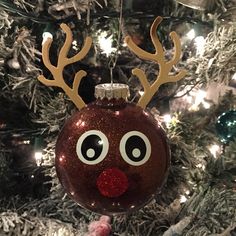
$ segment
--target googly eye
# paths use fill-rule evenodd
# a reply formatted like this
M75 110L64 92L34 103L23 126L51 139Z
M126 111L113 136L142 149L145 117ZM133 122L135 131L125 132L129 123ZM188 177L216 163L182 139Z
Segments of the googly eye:
M94 165L100 163L106 156L108 152L109 147L109 143L107 138L105 134L100 131L96 130L91 130L86 132L80 136L77 142L76 148L76 152L79 159L80 160L84 163L90 165Z
M135 166L139 166L145 164L143 163L147 162L150 157L151 153L151 145L149 140L146 135L138 131L130 131L123 136L120 142L120 147L119 147L121 155L124 160L125 161L131 165Z

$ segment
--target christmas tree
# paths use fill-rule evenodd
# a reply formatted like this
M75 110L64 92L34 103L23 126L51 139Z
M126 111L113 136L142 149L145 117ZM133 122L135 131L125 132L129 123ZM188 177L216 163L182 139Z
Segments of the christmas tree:
M165 1L153 0L114 0L110 1L102 0L0 0L0 84L1 88L0 99L0 235L38 235L57 236L85 235L89 236L122 235L162 235L166 236L183 235L216 235L221 236L236 235L236 80L236 19L235 0L194 0L169 0ZM127 210L126 214L115 214L109 217L99 215L80 206L69 197L59 182L55 168L55 147L58 136L66 120L78 110L70 98L61 88L46 86L37 79L43 74L46 80L53 81L52 73L44 64L42 58L42 47L48 39L52 39L49 59L53 65L57 65L59 53L66 39L65 33L59 25L65 22L74 34L68 57L73 57L80 52L88 36L92 37L93 43L85 58L64 67L63 77L68 88L74 86L73 80L79 71L84 70L88 74L79 83L78 93L86 104L93 102L95 85L112 82L127 84L130 90L130 101L136 103L145 91L145 83L140 82L131 69L139 68L139 73L145 73L149 85L154 83L161 69L154 61L141 59L131 50L124 39L127 35L136 46L151 54L156 52L149 33L151 25L157 16L164 18L155 31L162 46L165 60L171 62L176 42L168 35L173 30L179 35L182 50L179 61L170 71L171 75L186 69L186 74L183 79L170 83L164 83L153 96L147 107L165 131L171 151L171 163L167 178L160 192L147 204L138 210L132 211Z

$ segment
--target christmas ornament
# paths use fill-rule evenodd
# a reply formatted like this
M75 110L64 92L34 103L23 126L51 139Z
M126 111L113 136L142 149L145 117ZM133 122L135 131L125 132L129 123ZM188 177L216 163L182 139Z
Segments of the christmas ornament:
M236 110L231 110L229 111L224 113L218 117L216 124L216 130L221 142L226 143L233 140L235 137L236 139Z
M109 216L101 216L99 220L98 221L94 221L89 224L88 228L89 232L86 236L109 236L111 231L111 227L110 222L111 220Z
M162 83L174 82L180 79L186 74L182 69L177 75L168 75L172 68L178 61L180 57L180 41L175 31L170 34L174 42L175 52L173 59L165 61L164 51L156 35L157 27L161 21L162 17L157 17L152 26L150 32L151 38L156 50L155 54L148 53L135 44L130 37L126 38L127 46L140 57L159 63L160 71L155 82L150 86L144 72L137 68L133 70L133 74L139 78L144 88L144 93L137 105L127 101L129 90L127 85L121 84L105 84L97 85L95 89L96 101L86 106L82 99L77 93L80 80L87 73L83 71L77 72L72 89L65 83L62 74L63 68L67 65L83 58L90 48L92 42L89 36L85 41L85 45L79 53L70 59L66 57L72 41L72 34L70 30L65 24L60 25L67 35L65 43L60 52L57 66L50 65L49 56L49 49L52 39L48 39L43 46L43 60L46 66L53 74L55 80L47 80L43 75L39 76L39 80L48 86L60 86L74 102L80 110L74 114L65 124L58 138L56 146L56 169L59 179L69 195L82 206L93 211L104 214L124 213L141 207L150 201L160 189L166 178L170 162L169 149L164 131L153 117L145 108Z

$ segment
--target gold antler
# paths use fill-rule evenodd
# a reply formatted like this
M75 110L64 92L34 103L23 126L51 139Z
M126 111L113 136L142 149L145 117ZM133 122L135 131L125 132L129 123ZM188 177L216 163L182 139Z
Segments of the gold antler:
M38 78L39 81L48 86L56 86L62 88L65 92L71 99L78 109L84 108L85 104L81 97L78 94L78 88L81 80L87 73L82 70L79 71L75 74L73 84L71 89L65 82L63 76L63 70L65 66L71 64L84 58L87 54L91 47L92 43L92 39L88 36L86 39L83 47L79 53L70 58L67 57L68 52L72 43L72 33L69 27L65 24L59 25L66 34L66 40L59 53L57 66L53 66L50 61L49 56L49 50L53 40L50 38L48 38L42 47L42 55L43 61L45 65L52 74L55 80L50 80L46 79L42 74Z
M155 82L151 85L149 84L146 76L143 70L136 68L132 70L132 73L138 77L144 89L144 93L138 101L138 105L144 109L153 96L161 85L168 82L175 82L179 80L185 76L186 72L185 70L181 70L178 74L174 75L168 75L172 67L180 60L181 52L181 47L180 40L176 32L171 32L170 35L174 43L175 50L173 58L169 61L165 61L165 57L163 48L157 36L157 32L156 32L158 25L162 22L162 17L158 16L155 20L152 25L150 31L150 35L156 51L156 53L154 54L147 52L137 46L129 36L125 37L125 41L130 50L131 50L141 58L153 61L159 64L159 74Z

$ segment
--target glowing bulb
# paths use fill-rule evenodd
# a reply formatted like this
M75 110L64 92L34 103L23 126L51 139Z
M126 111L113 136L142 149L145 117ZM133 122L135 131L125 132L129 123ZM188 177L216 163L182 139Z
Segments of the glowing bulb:
M180 203L183 203L187 201L187 198L183 195L181 195L180 198Z
M169 124L170 123L172 119L170 114L165 114L163 117L164 122L167 124Z
M188 195L191 193L189 192L191 191L187 190L184 192Z
M196 167L201 169L204 170L205 170L205 165L204 165L200 163L196 165Z
M236 74L235 72L232 78L232 79L236 81Z
M53 39L53 35L49 32L44 32L42 36L43 38L42 44L44 44L48 38L49 38Z
M210 103L203 101L202 103L204 108L207 109L209 109L211 105L210 104Z
M72 44L72 48L75 50L78 50L78 45L76 40L73 40Z
M200 103L204 101L204 99L206 96L206 92L202 90L199 90L196 95L196 97L195 104L199 105Z
M193 40L195 37L196 36L195 31L196 30L192 29L187 33L187 37L191 40Z
M112 47L112 36L110 36L108 37L106 32L102 32L98 37L98 42L102 51L103 51L103 53L107 55L107 56L116 50L116 49Z
M42 159L42 152L35 152L35 157L37 166L40 166Z
M202 90L198 90L195 95L195 100L193 104L189 109L190 110L196 111L200 108L198 106L202 103L205 108L209 108L210 103L209 105L208 103L204 101L204 97L205 98L207 94L206 92ZM205 106L204 104L205 102Z
M194 41L196 45L196 50L197 48L196 54L202 56L204 52L205 42L205 40L203 36L199 36L195 38Z
M140 91L138 92L140 96L143 96L144 92L145 91Z
M30 144L30 140L25 140L24 139L23 144Z
M221 152L220 151L220 146L215 144L214 144L210 146L209 149L209 150L214 157L215 159L217 157L217 153Z

